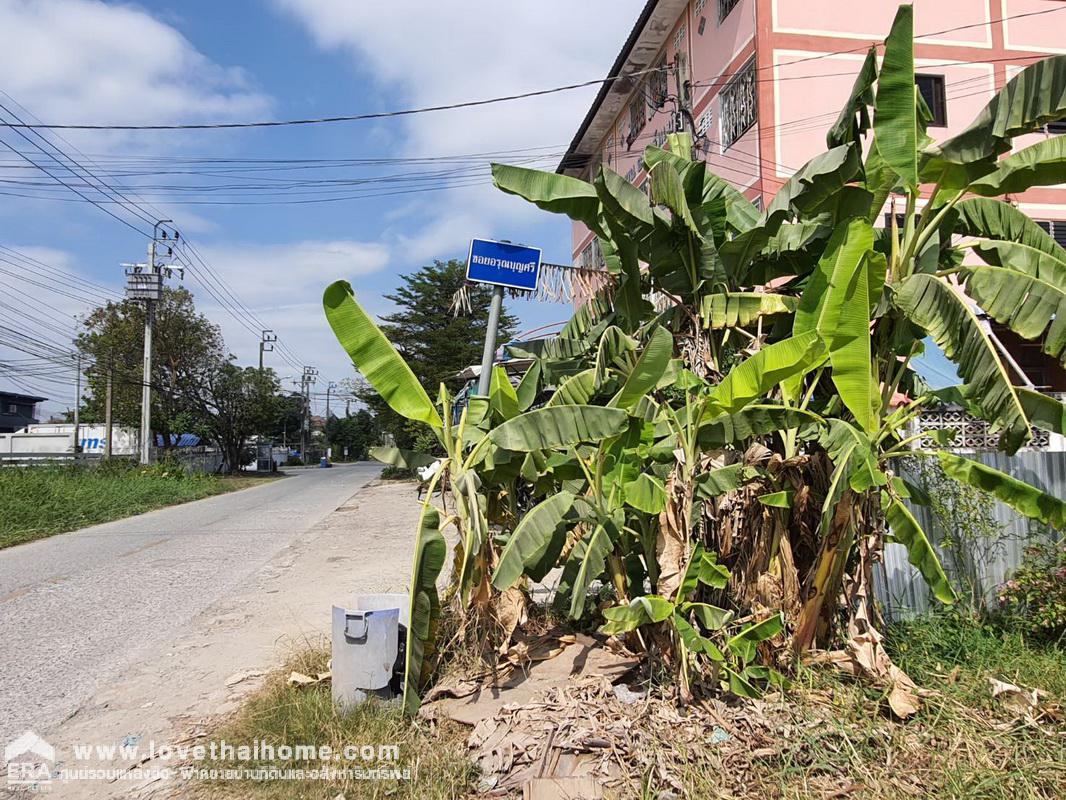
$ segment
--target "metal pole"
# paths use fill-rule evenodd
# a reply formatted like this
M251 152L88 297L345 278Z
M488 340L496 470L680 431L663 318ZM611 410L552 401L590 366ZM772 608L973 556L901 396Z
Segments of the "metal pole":
M81 354L79 349L76 356L77 362L76 389L74 412L74 454L80 453L80 414L81 376Z
M106 382L105 397L105 431L104 458L108 460L112 457L112 435L113 431L112 412L112 365L109 359Z
M264 352L264 348L265 342L261 340L259 344L259 353L258 368L261 373L263 368Z
M497 330L503 302L504 288L500 286L495 286L491 301L480 375L479 378L478 395L486 397L489 393L490 382L496 347Z
M154 301L147 299L145 303L145 324L144 347L142 378L142 398L140 436L140 464L145 465L150 463L151 388L150 384L152 372L152 338L154 319ZM154 238L148 247L148 260L149 274L154 275L156 271L155 254L155 242Z

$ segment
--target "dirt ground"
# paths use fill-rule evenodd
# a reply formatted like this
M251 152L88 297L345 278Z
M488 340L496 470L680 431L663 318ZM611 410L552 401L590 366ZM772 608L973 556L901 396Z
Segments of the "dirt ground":
M57 749L57 766L101 769L133 766L129 760L63 762L76 743L136 745L145 751L151 743L176 745L235 710L243 698L260 686L265 673L281 664L294 649L328 637L332 604L344 605L355 594L406 591L419 508L414 483L374 481L351 498L296 544L285 549L249 582L240 594L209 608L184 631L177 631L171 649L150 662L141 664L105 690L55 730L41 733ZM53 782L47 793L55 798L180 798L180 785L160 779L136 780L84 780L68 783ZM157 759L141 764L142 770L166 765Z

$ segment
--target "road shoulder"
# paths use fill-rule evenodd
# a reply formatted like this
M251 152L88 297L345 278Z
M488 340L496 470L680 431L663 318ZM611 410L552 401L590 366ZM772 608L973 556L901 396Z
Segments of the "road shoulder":
M191 740L237 708L243 698L261 686L263 676L295 648L328 637L331 605L345 603L356 593L405 591L410 568L409 559L419 509L413 484L375 481L365 487L299 540L281 551L231 598L213 604L176 635L172 646L152 661L129 670L44 738L57 748L58 759L71 755L73 743L159 745ZM52 785L52 797L168 797L175 788L161 781L91 781ZM108 768L131 766L130 762L67 763L62 766ZM158 761L141 764L145 768L163 765Z

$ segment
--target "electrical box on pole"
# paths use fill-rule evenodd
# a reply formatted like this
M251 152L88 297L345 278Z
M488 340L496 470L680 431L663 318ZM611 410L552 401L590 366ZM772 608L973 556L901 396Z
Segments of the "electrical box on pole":
M161 263L161 259L173 258L173 248L168 244L162 245L163 253L159 252L158 243L180 240L180 234L171 227L171 234L168 238L165 224L172 220L161 220L155 223L153 237L147 248L148 263L125 264L127 279L126 294L129 299L144 303L145 310L144 350L142 372L142 391L140 437L140 463L147 465L150 461L151 433L151 399L152 343L156 304L162 300L164 279L171 276L175 271L184 277L184 268L172 268L168 263Z

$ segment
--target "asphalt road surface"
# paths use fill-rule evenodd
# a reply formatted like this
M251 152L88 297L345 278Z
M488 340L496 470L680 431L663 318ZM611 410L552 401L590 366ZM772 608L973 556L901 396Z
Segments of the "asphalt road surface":
M234 592L281 549L297 540L380 473L379 465L365 464L324 469L297 470L287 477L263 485L0 550L0 710L0 745L29 729L46 731L71 716L92 694L141 659L164 654L183 626L208 606Z

